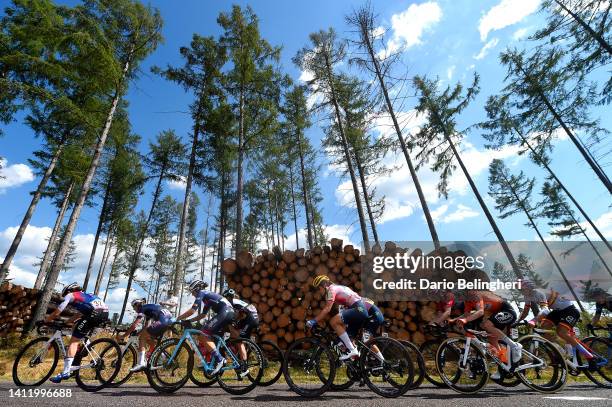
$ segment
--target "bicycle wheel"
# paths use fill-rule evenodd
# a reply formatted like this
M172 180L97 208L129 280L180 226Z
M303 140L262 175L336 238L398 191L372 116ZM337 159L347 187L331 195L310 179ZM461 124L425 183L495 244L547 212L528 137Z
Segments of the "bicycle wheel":
M424 376L427 381L434 385L438 387L443 388L447 387L443 380L441 378L438 372L436 365L436 354L441 342L438 340L427 340L418 348L423 358L425 368L424 371Z
M46 345L50 338L46 337L40 337L28 343L18 354L14 362L12 372L13 382L18 386L38 386L46 381L53 373L58 364L59 356L59 347L54 340L50 345Z
M110 386L116 387L120 386L126 382L131 378L134 373L129 370L137 365L137 352L134 346L128 346L122 353L120 370Z
M148 362L147 375L147 379L152 388L161 393L173 393L182 387L190 377L190 373L193 368L194 358L193 353L186 344L185 342L181 343L180 348L177 348L180 339L174 338L164 341L155 348Z
M542 337L535 335L530 335L519 339L519 343L523 346L522 355L519 365L538 363L535 367L517 371L515 373L524 384L534 390L545 393L550 393L558 391L563 388L567 380L567 367L563 356L554 344Z
M257 345L249 339L243 338L234 338L226 341L226 347L222 347L218 350L226 360L226 364L221 370L218 375L218 384L227 392L234 395L240 395L248 393L258 385L264 373L263 364L263 357L261 351ZM242 360L240 349L243 346L246 353L246 360Z
M590 348L595 354L604 359L607 363L598 366L596 370L585 369L583 370L586 376L594 383L601 387L612 388L612 344L608 338L591 337L583 340L584 344ZM580 365L587 361L583 362L582 357L578 351L577 358Z
M330 390L335 391L343 391L348 389L353 386L355 382L359 381L359 373L355 371L358 370L360 366L355 366L355 364L350 363L342 363L337 359L335 374L333 382L330 386ZM320 379L325 380L325 372L320 372Z
M424 360L423 356L416 345L409 341L402 340L401 343L405 346L409 353L413 364L414 375L413 382L409 387L409 390L419 388L425 379L425 373L426 369Z
M394 339L386 337L371 338L365 345L365 348L361 350L360 363L363 378L366 384L372 391L381 396L389 398L395 398L405 393L413 383L414 373L412 362L408 351L405 346L398 341ZM382 361L378 352L384 357Z
M121 350L118 344L113 340L106 338L101 338L91 342L86 346L82 346L75 359L74 365L79 367L75 375L77 385L83 390L89 392L94 392L100 390L105 387L114 380L121 367Z
M336 357L330 348L315 337L306 337L297 340L290 345L285 354L285 358L283 366L283 374L286 381L291 390L304 397L318 397L327 391L330 387L334 380L336 368Z
M468 343L467 338L448 338L439 346L436 356L436 363L440 377L449 388L461 393L473 393L477 392L486 384L488 377L486 359L485 354L472 343Z
M257 343L262 353L263 359L263 375L259 383L260 386L270 386L278 381L282 374L282 368L284 357L283 353L276 343L264 340Z
M204 368L195 362L194 365L190 372L190 378L191 382L195 384L196 386L204 388L209 387L216 383L218 379L218 376L211 377L204 372Z

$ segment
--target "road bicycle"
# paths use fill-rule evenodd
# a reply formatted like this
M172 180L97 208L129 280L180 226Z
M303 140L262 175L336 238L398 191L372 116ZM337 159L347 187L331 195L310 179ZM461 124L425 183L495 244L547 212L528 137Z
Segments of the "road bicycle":
M13 365L12 375L14 383L18 386L39 386L51 377L57 366L59 360L65 358L67 349L64 343L64 336L71 336L68 332L63 332L70 327L62 322L53 322L36 327L39 335L48 335L49 329L55 332L50 336L42 336L33 340L24 346L17 356ZM112 382L121 368L121 351L119 345L113 340L109 338L101 338L90 341L93 330L80 340L79 347L74 359L71 373L75 378L77 385L85 391L94 392L102 389Z
M423 359L424 366L423 371L424 378L430 383L437 387L446 388L447 386L440 376L436 364L436 355L439 347L448 336L449 333L458 333L451 330L448 324L442 325L425 325L425 333L432 337L421 344L418 349Z
M125 342L118 344L120 345L121 359L121 367L117 375L111 384L114 387L118 387L127 382L135 372L130 371L130 369L137 365L139 349L139 337L140 331L135 330L130 335ZM163 334L157 338L156 342L147 350L146 359L148 360L156 346L159 346L163 339L165 339ZM113 332L113 336L127 331L128 327L124 328L116 328ZM175 335L178 335L177 331L172 327L167 328Z
M612 324L608 324L607 327L589 327L589 332L592 336L587 337L581 340L577 337L580 335L576 328L569 333L584 347L596 357L600 358L596 365L590 365L584 356L575 350L570 350L553 340L552 343L556 345L559 351L563 356L567 365L569 375L576 376L583 374L594 383L601 387L612 388ZM549 338L557 338L556 330L537 327L525 321L516 325L516 328L521 332ZM609 338L598 337L595 331L608 331Z
M261 333L258 331L250 338L259 348L263 358L263 376L257 385L264 387L270 386L277 382L282 375L282 367L284 359L284 353L277 344L271 341L259 339ZM208 387L216 383L216 377L208 379L201 369L192 369L191 381L200 387ZM204 357L209 357L205 352Z
M304 397L318 397L330 389L335 382L337 387L347 382L356 383L368 386L373 392L384 397L397 397L405 393L412 383L414 375L413 367L408 351L400 342L388 337L378 337L372 338L365 343L361 340L357 339L355 344L359 352L359 358L340 361L339 357L342 352L342 347L335 333L319 327L315 327L310 331L311 335L294 341L286 350L283 371L285 379L291 390ZM383 361L378 357L372 349L375 344L383 355ZM339 370L342 369L343 375L340 384L334 381Z
M493 369L497 368L502 379L506 375L512 374L517 376L522 383L534 390L545 393L556 392L564 386L567 380L567 369L564 359L555 345L543 337L536 335L530 335L522 337L519 342L523 347L521 359L516 363L512 363L512 356L510 347L505 347L505 356L503 361L497 350L491 348L487 340L489 334L484 331L478 331L471 329L466 329L465 337L447 338L439 347L436 356L436 364L440 377L449 388L461 393L474 393L480 390L486 383L489 377L489 360Z
M242 338L235 338L225 339L217 335L209 336L197 329L193 329L189 321L176 322L185 328L180 338L174 338L163 341L153 352L148 362L147 377L150 385L157 391L161 393L172 393L181 388L190 378L193 369L201 369L207 379L216 379L221 388L230 394L239 395L248 393L257 386L263 375L263 357L260 350L255 343L248 339ZM202 352L196 339L199 336L205 336L213 339L220 354L226 359L226 363L216 375L211 374L214 368L214 362L210 356L205 356L206 352ZM242 361L239 355L240 345L244 345L246 351L247 359ZM197 364L193 363L196 358Z

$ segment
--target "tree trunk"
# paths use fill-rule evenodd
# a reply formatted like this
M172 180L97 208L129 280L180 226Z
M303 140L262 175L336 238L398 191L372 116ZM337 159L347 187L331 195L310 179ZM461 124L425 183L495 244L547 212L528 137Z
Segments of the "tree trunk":
M350 176L356 204L364 247L366 253L370 251L369 237L368 236L362 204L359 196L359 192L351 157L349 150L348 143L345 133L340 112L340 108L337 101L333 82L334 82L331 65L327 55L325 57L327 74L329 83L332 102L334 109L342 144L347 166Z
M185 190L185 195L181 217L178 238L178 244L175 259L175 269L173 283L174 288L180 287L183 279L183 252L184 248L188 214L190 205L193 176L195 165L198 141L200 129L199 122L196 120L194 127L194 132L186 185ZM201 112L199 108L196 117L199 117Z
M114 235L113 237L112 226L109 230L107 237L103 254L102 261L99 268L97 276L94 290L94 294L98 295L100 290L107 263L110 257L112 251L113 245Z
M372 232L374 240L376 244L380 244L376 228L376 224L373 213L371 207L366 180L365 178L363 165L357 152L353 148L353 154L357 168L360 180L364 198Z
M59 233L65 216L65 213L69 205L70 199L74 184L74 180L69 186L63 200L47 246L47 248L44 254L40 269L35 282L34 287L36 289L40 289L42 285L47 272L52 255L55 250L56 242Z
M14 257L25 232L29 224L46 185L51 176L58 161L65 144L64 140L57 147L45 172L37 187L33 194L32 199L14 238L0 267L0 285L8 275L10 265Z
M295 199L294 182L293 173L293 167L291 163L290 163L288 167L289 168L290 182L291 197L293 217L295 234L296 244L296 249L299 249L299 239L298 235L297 216L296 206Z
M611 195L612 193L612 183L599 165L576 137L572 131L554 107L546 95L544 94L539 86L523 68L519 61L515 59L515 62L527 81L535 88L538 95L547 108L577 148L582 156L608 190Z
M374 66L377 78L381 87L385 101L386 108L391 117L393 124L396 133L412 179L431 235L435 247L437 250L440 246L438 234L426 200L416 171L413 165L409 152L396 116L394 110L378 60L373 49L367 29L367 27L361 26L361 32L362 39L366 45L370 58Z
M115 92L104 126L103 130L96 144L94 155L81 189L79 196L76 202L67 225L64 237L56 255L56 260L51 269L44 287L43 292L28 326L23 332L29 332L37 321L41 320L45 314L53 293L54 288L64 263L65 257L68 252L71 239L81 212L92 184L94 176L99 165L100 160L113 120L117 106L121 98L123 91L123 86L129 70L131 58L131 53L124 66L121 80Z
M150 209L136 250L132 259L128 265L129 269L128 282L120 316L118 323L121 324L129 296L134 275L139 265L141 252L147 235L147 231L149 227L157 202L161 194L161 186L166 174L166 168L162 167L160 171L160 175L155 189Z
M236 210L236 218L235 245L234 243L236 253L240 252L242 248L242 228L243 210L242 206L243 202L243 171L244 149L243 145L245 136L244 133L244 95L243 84L241 87L239 101L239 134L238 147L237 170Z
M215 244L217 240L217 233L215 230L215 234L213 238L213 247L211 263L210 272L210 283L209 287L213 290L213 272L215 268L215 261L216 255Z
M89 281L93 267L100 235L104 224L106 220L106 212L107 212L111 188L111 183L109 179L107 184L102 206L101 211L99 216L99 220L94 240L93 245L88 264L83 284L83 290L86 291L87 290ZM105 251L106 253L106 246Z
M117 249L113 258L113 260L107 281L103 299L103 301L106 301L107 296L111 280L114 272L116 268L116 263L118 259L121 255L121 250Z
M505 174L502 174L507 186L509 187L512 192L518 204L523 211L527 217L532 227L536 232L538 236L541 241L554 264L556 269L560 274L575 300L578 304L582 313L586 312L578 297L562 269L553 254L541 233L537 225L532 217L528 208L524 204L510 183Z
M549 174L557 183L584 217L599 237L606 245L610 251L612 251L612 247L610 244L601 232L596 226L590 217L553 171L547 163L542 159L541 155L537 152L535 150L521 132L514 128L515 132L516 132L533 155L537 162L541 165L547 170Z
M204 280L205 270L205 263L207 255L208 235L209 221L210 217L210 213L212 198L212 194L209 196L206 215L206 222L204 232L203 242L202 249L201 280Z
M443 134L445 139L449 145L463 172L476 198L502 247L503 250L514 272L518 279L522 279L523 275L498 226L488 208L463 162L447 130L445 125L437 111L432 111L435 118L444 128Z
M610 54L612 54L612 45L606 42L602 35L601 35L591 28L586 22L564 5L562 1L554 0L556 4L562 8L566 12L592 37L602 48Z
M301 134L299 130L296 131L298 150L300 161L300 169L302 181L302 191L305 210L305 214L307 226L307 230L308 248L311 249L314 247L313 242L313 234L310 216L310 212L308 196L308 192L304 159L304 154L302 145ZM296 115L298 113L296 110Z

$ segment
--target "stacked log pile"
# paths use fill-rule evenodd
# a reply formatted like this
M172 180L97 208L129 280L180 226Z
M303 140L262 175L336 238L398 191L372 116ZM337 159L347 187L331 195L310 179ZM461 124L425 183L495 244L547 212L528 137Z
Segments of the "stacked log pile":
M24 287L19 285L12 284L8 282L4 282L0 287L0 337L15 332L22 332L25 326L29 321L33 315L35 306L40 296L41 291ZM59 302L59 296L55 296L54 301L50 305L48 312L52 312L56 307L55 303Z
M311 284L314 277L321 274L327 275L336 283L348 286L357 292L362 290L361 272L363 263L375 255L392 255L401 250L391 242L387 242L384 248L376 245L368 255L361 254L359 250L351 245L343 246L343 240L331 238L330 245L316 247L309 251L303 249L282 251L277 247L270 251L266 249L256 256L244 251L237 254L236 259L225 259L222 264L222 269L227 277L228 285L236 291L240 297L256 306L260 316L260 331L265 339L275 342L283 349L293 341L304 336L304 325L306 320L314 317L325 306L325 298L321 292L312 288ZM376 303L391 323L388 332L390 336L419 343L423 342L425 338L422 329L426 321L430 321L434 313L435 305L429 302L391 301Z

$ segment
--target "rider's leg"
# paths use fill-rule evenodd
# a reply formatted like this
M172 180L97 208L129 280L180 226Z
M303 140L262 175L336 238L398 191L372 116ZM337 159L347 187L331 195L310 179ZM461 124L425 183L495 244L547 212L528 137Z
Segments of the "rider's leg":
M80 338L72 336L69 343L66 357L64 360L64 365L63 374L69 374L71 369L74 358L78 349Z
M146 365L146 352L148 348L152 345L153 339L151 335L147 329L143 329L139 336L139 345L138 366L142 366Z
M578 342L576 338L573 334L573 329L570 325L560 322L557 327L557 333L559 337L569 344L579 352L587 359L593 358L593 354L580 343Z
M349 351L353 351L355 348L346 331L346 328L341 318L340 314L336 314L335 316L330 319L330 324L332 328L341 340L345 346Z

